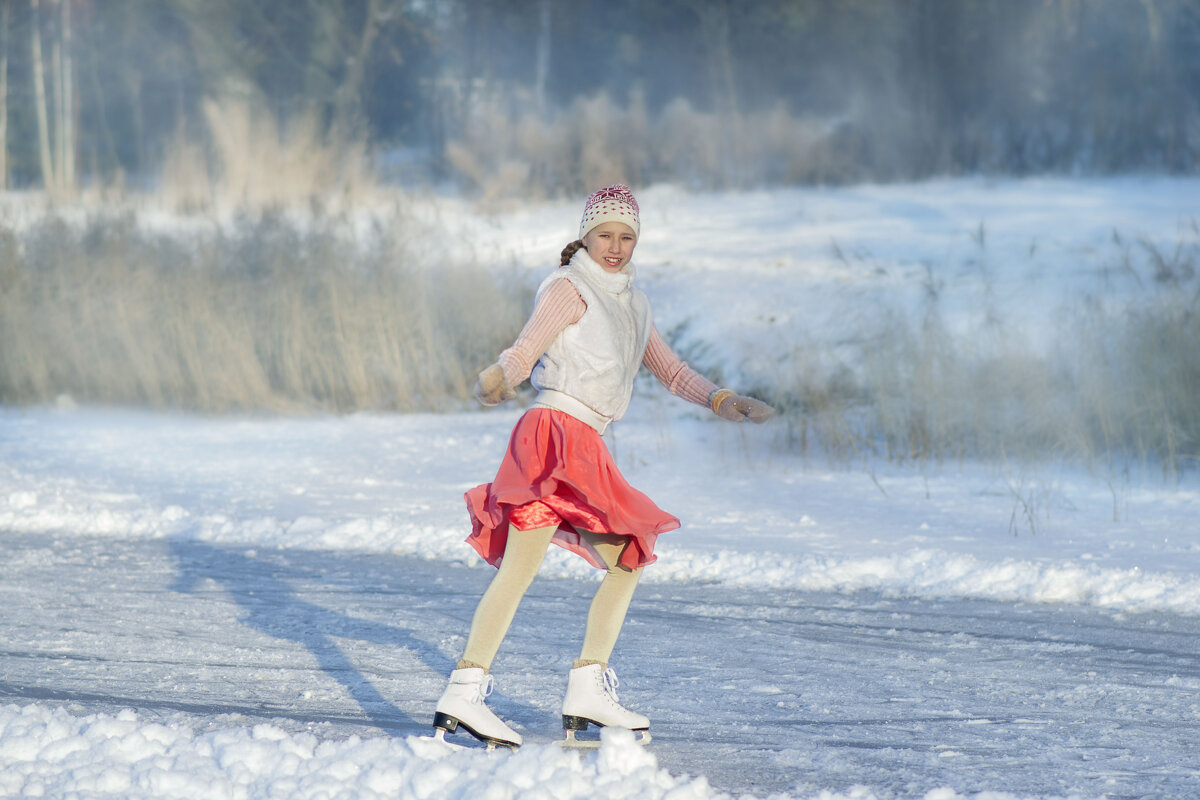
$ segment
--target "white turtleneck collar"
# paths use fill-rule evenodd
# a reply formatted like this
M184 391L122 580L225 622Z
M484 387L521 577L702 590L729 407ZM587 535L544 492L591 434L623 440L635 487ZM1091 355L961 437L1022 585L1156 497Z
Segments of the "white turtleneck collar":
M629 290L634 280L635 272L632 262L625 263L620 272L614 273L610 272L592 258L585 248L580 248L571 259L570 265L582 271L590 280L610 294L619 295Z

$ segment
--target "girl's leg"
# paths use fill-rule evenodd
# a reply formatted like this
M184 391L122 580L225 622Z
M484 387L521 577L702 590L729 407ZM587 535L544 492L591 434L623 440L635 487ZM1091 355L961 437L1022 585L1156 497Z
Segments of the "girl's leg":
M504 556L498 571L477 606L463 657L458 663L458 668L481 668L488 671L514 616L520 602L537 573L557 526L522 531L510 525Z
M584 641L579 658L574 663L575 668L597 663L606 668L621 629L636 586L642 572L642 567L631 570L619 565L619 559L629 541L628 537L612 534L602 534L580 531L585 540L598 552L608 568L607 572L595 594L589 610Z

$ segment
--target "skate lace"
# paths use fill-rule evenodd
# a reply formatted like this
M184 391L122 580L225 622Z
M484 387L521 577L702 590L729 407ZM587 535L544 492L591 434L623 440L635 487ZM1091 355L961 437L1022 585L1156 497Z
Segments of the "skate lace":
M494 680L492 674L487 674L484 678L478 685L478 690L475 702L483 704L486 698L492 693L494 686Z
M607 668L603 675L605 692L611 697L613 702L618 702L618 697L617 690L619 683L616 673L612 668Z

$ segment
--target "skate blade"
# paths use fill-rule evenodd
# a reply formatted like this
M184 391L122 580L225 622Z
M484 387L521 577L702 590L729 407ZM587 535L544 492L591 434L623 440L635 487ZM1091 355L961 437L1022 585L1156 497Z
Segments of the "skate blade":
M599 739L577 739L575 730L567 730L564 739L556 741L563 748L588 750L593 749L598 749L601 743Z
M575 730L567 730L565 738L556 742L563 748L589 750L600 748L601 743L600 739L577 739ZM651 735L649 730L635 731L638 735L635 739L636 744L644 746L651 742Z
M454 750L464 750L468 749L466 746L456 743L448 741L445 737L446 731L441 728L436 728L434 734L422 738L428 739L438 742L443 745Z
M473 738L467 741L475 741L476 745L466 745L448 741L446 737L447 729L440 727L435 727L435 733L425 738L433 740L455 750L478 750L485 749L489 752L498 749L511 750L515 751L520 746L512 743L484 739L477 736L467 726L463 725L465 731L472 734ZM479 746L486 744L486 748Z

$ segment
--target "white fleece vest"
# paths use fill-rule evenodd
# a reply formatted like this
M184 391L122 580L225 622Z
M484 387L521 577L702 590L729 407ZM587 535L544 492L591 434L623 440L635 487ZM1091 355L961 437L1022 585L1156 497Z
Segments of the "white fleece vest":
M645 295L633 285L634 271L631 263L620 273L608 273L581 248L568 265L557 270L540 285L538 296L555 280L568 279L577 290L587 306L582 318L567 328L553 341L532 371L530 381L539 392L536 405L561 410L574 416L602 433L612 421L622 417L629 405L635 376L642 362L652 329L652 320L649 302Z

